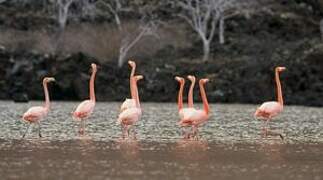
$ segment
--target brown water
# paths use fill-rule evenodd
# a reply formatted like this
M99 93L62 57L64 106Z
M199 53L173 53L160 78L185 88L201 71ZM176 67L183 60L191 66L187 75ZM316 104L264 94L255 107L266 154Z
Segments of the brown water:
M208 123L200 129L201 140L183 140L179 129L176 125L178 118L175 104L163 104L149 103L143 104L144 112L143 118L136 126L138 140L122 140L120 129L116 124L116 120L119 103L98 103L92 118L88 120L87 135L83 137L77 136L77 123L72 120L70 113L78 103L53 103L52 110L47 119L43 121L42 126L43 138L38 138L36 128L29 132L26 139L20 139L27 125L19 119L21 114L31 106L40 103L36 102L29 104L16 104L9 102L2 102L0 105L1 109L0 136L0 179L163 179L266 179L323 179L323 110L319 108L314 108L291 106L286 107L283 114L271 123L271 131L267 137L263 137L262 123L253 119L252 115L256 107L252 105L212 105L212 115ZM283 134L285 139L281 140L278 134Z

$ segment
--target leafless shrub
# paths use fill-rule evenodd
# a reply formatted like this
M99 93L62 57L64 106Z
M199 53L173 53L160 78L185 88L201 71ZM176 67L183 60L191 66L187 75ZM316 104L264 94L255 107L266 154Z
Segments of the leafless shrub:
M244 14L247 16L255 10L259 2L252 0L180 0L175 2L171 1L173 5L181 10L178 16L184 19L193 29L197 33L201 39L203 43L203 53L204 51L203 61L208 60L210 52L210 44L214 37L216 30L218 30L219 39L219 43L221 44L225 43L225 35L224 37L225 29L225 20L229 18L233 17L239 14Z

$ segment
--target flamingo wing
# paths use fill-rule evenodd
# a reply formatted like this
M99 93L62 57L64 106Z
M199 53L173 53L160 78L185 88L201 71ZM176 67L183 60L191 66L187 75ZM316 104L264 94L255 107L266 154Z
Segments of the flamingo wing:
M179 125L184 126L191 125L193 123L193 119L192 118L196 112L197 110L193 108L184 108L179 112L180 116L181 120L180 119Z
M83 102L79 104L75 111L73 115L74 115L75 118L85 118L89 116L93 111L95 106L95 102L90 100L87 100L83 101Z
M198 125L204 123L206 120L207 122L208 116L205 112L204 110L196 110L190 117L190 119L192 119L194 125Z
M260 117L264 117L266 118L273 117L279 114L283 109L281 105L277 102L276 101L272 101L270 102L266 102L261 105L257 110L255 114L255 116Z
M123 112L119 114L118 121L118 123L122 123L124 124L131 125L138 121L140 119L141 115L141 109L137 108L130 108L123 111Z
M136 106L135 100L133 99L129 99L127 98L122 104L120 108L120 112L122 112L127 109L130 108L135 108Z
M40 120L47 115L48 112L45 107L39 106L34 106L36 107L32 107L27 110L23 115L23 119L27 121L32 122L38 121Z

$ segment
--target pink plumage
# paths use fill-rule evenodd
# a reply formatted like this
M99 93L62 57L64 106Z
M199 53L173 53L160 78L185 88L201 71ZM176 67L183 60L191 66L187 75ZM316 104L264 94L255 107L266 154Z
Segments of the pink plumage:
M37 106L29 108L23 115L22 118L23 120L28 122L29 123L30 123L27 129L23 135L23 139L28 131L28 130L31 123L37 123L39 127L38 128L39 133L39 137L41 137L41 134L40 121L47 116L48 113L50 108L50 102L48 90L47 85L47 83L55 81L55 79L51 77L45 77L43 80L43 85L45 96L45 102L44 106Z
M97 68L96 64L93 63L91 64L92 72L89 84L89 89L90 99L84 101L80 103L72 114L73 119L80 121L81 124L79 128L79 134L82 135L84 134L85 130L85 119L89 117L92 113L95 107L96 101L94 85Z
M75 111L74 110L73 117L77 120L78 120L89 117L92 113L94 109L95 105L95 102L90 100L86 100L84 101L80 104L78 106Z
M34 123L41 120L42 119L47 116L48 112L48 109L44 108L46 107L40 106L35 106L37 107L32 107L26 111L23 115L23 120L27 121L31 123Z
M287 68L283 67L276 67L275 70L275 78L277 89L277 101L272 101L263 103L259 108L258 107L255 113L254 112L254 117L257 118L263 119L267 121L269 121L283 111L283 107L284 103L283 101L282 90L279 75L279 73L285 70Z

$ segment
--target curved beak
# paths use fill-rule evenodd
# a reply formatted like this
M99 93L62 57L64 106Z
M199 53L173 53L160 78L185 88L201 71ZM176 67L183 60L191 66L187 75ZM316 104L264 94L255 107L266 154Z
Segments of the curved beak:
M53 77L49 78L48 77L48 82L55 82L57 80Z

